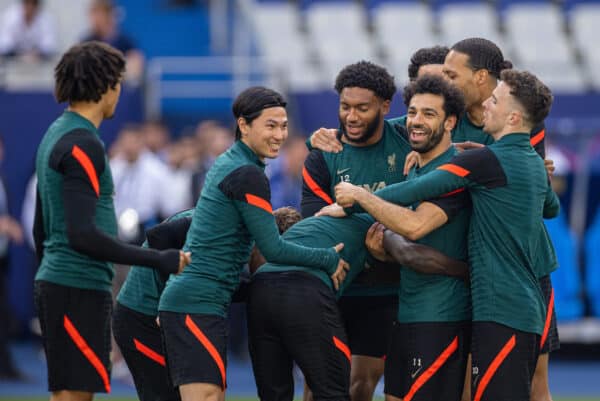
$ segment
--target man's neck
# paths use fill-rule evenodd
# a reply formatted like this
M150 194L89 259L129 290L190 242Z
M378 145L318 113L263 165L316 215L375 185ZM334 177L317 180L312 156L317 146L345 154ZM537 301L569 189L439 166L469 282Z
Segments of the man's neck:
M450 134L447 135L445 134L441 142L431 150L428 152L420 154L421 158L420 165L419 167L423 167L436 158L448 150L452 144L450 138Z
M499 140L505 136L510 134L521 133L528 133L532 130L531 129L530 127L526 127L522 125L518 125L520 126L514 126L506 127L501 131L500 132L491 134L495 141Z
M88 120L98 129L103 120L104 116L102 111L98 103L84 102L70 104L67 110L76 113L80 115L84 118Z
M467 117L472 124L478 127L484 126L483 125L483 107L482 103L478 103L473 105L466 111Z

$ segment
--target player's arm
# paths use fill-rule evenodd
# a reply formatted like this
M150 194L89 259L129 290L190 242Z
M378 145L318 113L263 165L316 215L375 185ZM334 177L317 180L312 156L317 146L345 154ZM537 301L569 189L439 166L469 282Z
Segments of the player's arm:
M469 268L467 263L462 261L451 258L434 249L408 240L402 236L390 230L384 231L383 243L384 249L391 259L397 263L423 274L434 274L451 276L465 279L469 279Z
M332 197L330 195L329 191L331 187L331 179L328 168L322 153L320 150L312 150L306 158L302 172L303 183L302 187L301 214L304 218L312 216L323 207L333 203Z
M348 212L361 212L366 211L370 214L376 213L381 214L376 208L383 206L376 198L400 205L409 205L421 200L436 198L473 185L482 185L489 189L506 185L506 175L499 161L493 152L487 147L477 149L467 150L454 157L447 163L440 166L435 170L417 178L400 183L390 185L372 194L365 190L347 183L343 183L336 185L336 199L340 205L346 207L353 205Z
M556 193L552 189L551 185L548 182L548 186L544 203L543 218L547 219L557 217L560 211L560 201Z
M36 187L36 201L34 222L33 229L33 235L35 247L35 252L39 264L42 261L43 254L45 235L43 220L43 215L41 201L38 189Z
M99 178L106 167L104 149L99 140L85 130L75 130L65 136L55 145L50 158L50 167L63 175L63 190L62 194L67 237L70 245L76 251L95 259L122 264L144 266L158 269L166 273L177 273L180 266L180 251L174 249L162 251L147 249L122 243L99 229L95 226L95 210L100 195Z
M151 228L146 232L146 236L149 246L154 249L163 250L172 248L179 249L184 246L188 231L192 220L192 216L163 222Z
M325 248L310 248L291 243L282 239L278 230L270 202L270 186L267 178L261 169L253 165L246 165L236 169L226 176L219 184L219 188L224 195L233 201L253 239L266 261L274 263L299 265L319 268L332 275L336 271L340 258L333 247Z

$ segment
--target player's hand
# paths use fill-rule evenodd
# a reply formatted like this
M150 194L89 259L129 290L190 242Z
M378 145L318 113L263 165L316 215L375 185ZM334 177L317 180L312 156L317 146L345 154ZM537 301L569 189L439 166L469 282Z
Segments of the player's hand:
M339 153L343 150L343 146L341 142L337 139L338 131L337 129L320 128L313 133L310 137L310 143L313 148L321 150L325 152L335 153Z
M370 254L378 260L385 262L388 258L387 259L387 254L383 246L383 242L385 226L384 227L381 223L375 222L369 229L365 238L365 243L368 250Z
M182 272L187 265L191 263L191 252L185 252L180 250L179 252L180 260L179 258L179 263L178 274Z
M331 275L331 279L334 287L336 291L339 289L345 278L347 273L350 269L350 265L344 260L340 258L338 265L335 272Z
M453 144L455 148L456 148L458 152L461 152L465 150L472 149L480 148L485 146L486 145L475 142L469 141L464 141L466 142L455 143Z
M0 235L4 235L8 237L12 241L20 245L23 241L23 231L20 225L15 219L8 215L2 215L0 218Z
M345 208L350 207L355 203L365 190L366 189L346 182L342 182L335 186L335 193L336 201L340 206Z
M315 214L315 217L326 216L334 217L339 218L347 216L343 208L336 203L332 204L324 207Z
M406 156L404 165L403 172L404 175L408 175L409 172L412 167L416 165L420 165L421 159L421 157L419 153L415 151L412 151Z
M555 170L554 161L550 159L544 159L544 165L545 167L549 178L552 178Z
M156 323L159 328L160 326L160 320L158 316L157 316L155 320Z

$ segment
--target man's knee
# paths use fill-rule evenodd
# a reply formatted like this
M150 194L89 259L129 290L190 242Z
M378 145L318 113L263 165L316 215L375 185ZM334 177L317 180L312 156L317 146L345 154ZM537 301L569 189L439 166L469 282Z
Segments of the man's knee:
M58 391L52 392L51 396L50 401L92 401L93 399L94 393L78 391L64 390L60 390L62 391Z

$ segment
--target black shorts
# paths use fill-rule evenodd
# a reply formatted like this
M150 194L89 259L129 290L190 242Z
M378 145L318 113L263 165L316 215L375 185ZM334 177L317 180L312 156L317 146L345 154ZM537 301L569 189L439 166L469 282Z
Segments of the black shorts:
M198 314L191 314L159 311L160 325L164 341L167 356L166 360L168 369L173 385L178 386L193 383L210 383L221 387L224 392L226 387L227 345L227 323L225 318L216 315Z
M110 320L112 305L112 297L110 292L69 287L39 280L34 283L34 293L35 303L40 322L48 372L48 390L52 392L63 390L90 392L110 392L110 353L111 349Z
M113 314L113 333L117 344L133 377L137 393L141 401L180 401L180 396L176 388L172 385L167 371L160 329L156 322L156 317L146 315L128 308L117 302Z
M479 401L530 401L531 381L536 367L539 350L540 335L524 332L493 322L472 322L472 391L473 399Z
M352 350L352 355L359 355L380 358L385 357L389 345L392 326L397 317L398 307L398 298L396 294L392 296L349 296L341 297L338 302L346 332L348 336L350 349Z
M463 390L468 356L470 349L470 328L471 322L458 322L402 323L396 322L392 331L392 337L385 363L385 393L402 399L406 401L416 400L456 401L460 400Z
M557 326L556 315L554 305L554 291L551 280L550 274L539 279L540 286L546 303L547 311L543 334L540 341L540 354L544 354L558 350L560 348L560 344Z
M248 316L249 347L259 398L264 401L287 400L292 401L294 394L294 383L292 373L294 360L304 374L307 384L312 391L314 400L349 400L350 362L351 355L334 294L321 280L307 273L301 272L288 272L272 273L256 273L251 284L247 306Z

